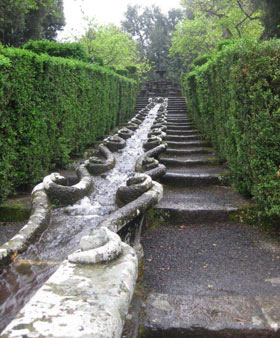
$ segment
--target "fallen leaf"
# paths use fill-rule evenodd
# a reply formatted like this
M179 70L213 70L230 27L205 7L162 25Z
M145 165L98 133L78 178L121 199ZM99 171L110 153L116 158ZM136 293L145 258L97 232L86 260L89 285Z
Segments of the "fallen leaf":
M240 318L235 318L233 319L239 322L247 322L247 320Z

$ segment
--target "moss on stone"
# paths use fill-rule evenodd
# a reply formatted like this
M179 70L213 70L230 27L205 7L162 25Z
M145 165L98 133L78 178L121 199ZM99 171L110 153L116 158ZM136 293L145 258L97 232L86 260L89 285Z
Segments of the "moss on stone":
M30 216L31 212L31 206L32 205L28 206L24 203L18 201L16 202L9 200L4 203L0 205L0 221L5 222L18 222L27 220Z

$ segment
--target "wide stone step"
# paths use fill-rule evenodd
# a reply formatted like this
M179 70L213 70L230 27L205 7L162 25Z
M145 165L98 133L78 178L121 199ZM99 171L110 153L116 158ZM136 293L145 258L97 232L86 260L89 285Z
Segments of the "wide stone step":
M160 158L160 162L170 167L175 166L185 166L190 167L188 166L207 165L216 165L218 162L213 153L213 155L207 154L206 155L202 154L185 156L178 156L174 157L174 156L169 157L165 154L163 154Z
M207 141L200 140L199 135L197 139L194 136L193 140L191 137L190 141L183 142L177 141L168 141L167 143L169 148L176 148L176 149L180 148L191 147L189 146L196 147L206 147L210 146L210 143Z
M176 130L180 129L183 130L191 130L196 129L196 126L192 123L185 123L181 124L175 123L167 123L167 129L170 130L172 128Z
M168 141L185 142L192 140L200 140L201 142L201 135L182 135L184 136L176 135L167 135L166 140Z
M235 295L222 295L218 297L214 297L202 295L173 295L158 293L150 293L145 303L145 315L141 330L144 337L149 338L219 338L253 338L262 337L273 338L279 337L280 333L278 327L280 323L280 316L277 317L277 322L272 321L270 318L271 313L279 313L280 309L280 295L267 297L263 296L252 299Z
M170 113L170 112L169 110L168 117L169 118L187 118L191 119L190 118L187 113L183 112L185 113Z
M197 186L217 185L221 185L222 183L221 175L226 172L220 167L214 166L204 166L200 167L193 167L189 168L185 167L179 167L168 169L166 175L161 178L161 182L168 185L172 186L187 187L194 186L199 187Z
M200 187L182 187L164 186L164 196L157 206L156 209L166 222L178 223L183 222L187 224L216 221L221 221L228 220L230 215L241 209L247 208L251 203L243 198L231 188L222 186L213 186Z
M171 130L168 128L166 132L167 132L167 135L178 135L182 136L187 135L201 135L199 130L195 129L188 130L184 129L175 129Z
M192 120L187 118L183 119L181 119L171 118L173 119L167 118L167 123L171 124L175 124L180 125L188 123L192 123Z
M213 149L209 147L187 147L183 149L172 149L170 148L165 151L166 156L167 155L174 156L186 155L201 154L213 154Z
M276 337L280 337L280 292L279 279L274 276L280 276L279 251L279 243L273 239L273 234L268 235L266 231L254 228L249 225L232 222L201 223L195 224L182 220L180 224L167 226L162 221L160 226L148 229L143 235L142 241L145 254L143 274L143 283L148 296L144 301L143 321L140 330L145 337L213 337L230 338Z

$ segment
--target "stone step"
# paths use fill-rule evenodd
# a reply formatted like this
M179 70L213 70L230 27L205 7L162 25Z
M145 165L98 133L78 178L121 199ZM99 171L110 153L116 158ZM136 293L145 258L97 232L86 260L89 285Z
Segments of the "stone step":
M184 114L186 115L188 111L187 111L186 107L182 108L184 107L180 108L173 108L169 106L168 107L168 111L170 114L171 115L179 113L180 114Z
M164 177L161 178L161 182L170 186L189 187L196 187L212 185L222 185L222 179L221 175L226 172L220 167L214 166L204 166L200 167L173 167L168 169Z
M183 149L172 149L170 148L165 151L166 156L167 155L174 156L186 155L201 154L213 154L213 149L209 147L187 147Z
M229 170L225 169L220 165L215 164L217 165L212 164L212 165L207 164L202 166L201 165L186 167L188 166L179 166L168 168L167 166L167 174L173 174L180 175L188 177L188 176L193 177L202 177L200 178L207 177L213 175L214 177L218 177L222 175L229 174Z
M272 296L262 296L251 299L244 296L232 295L227 295L216 297L201 295L178 295L158 293L150 293L145 303L145 313L141 330L143 337L148 338L219 338L254 338L261 337L274 338L279 337L280 333L280 318L279 314L280 308L280 295ZM276 314L277 321L272 321L270 318L271 313Z
M171 124L173 123L179 125L177 126L188 123L193 123L191 119L187 118L182 119L174 118L167 118L167 123L171 123Z
M237 212L238 210L250 207L250 202L241 197L239 194L229 187L219 186L191 187L182 187L164 186L164 196L157 206L156 209L158 212L166 222L178 223L183 222L186 224L199 223L215 221L221 221L228 220L230 215Z
M185 125L181 126L183 125L172 124L168 123L167 126L167 132L175 130L176 132L176 130L187 131L193 131L197 130L193 124L189 123Z
M172 226L161 225L147 230L142 237L142 243L145 252L143 274L143 282L147 296L144 301L143 319L140 326L140 330L145 337L210 337L233 338L280 337L280 287L275 276L280 276L279 251L279 243L273 240L273 234L268 235L266 231L243 224L232 222L223 222L194 224L183 219L177 226L171 223Z
M173 128L177 129L188 128L195 128L197 127L193 124L195 123L190 122L180 123L172 121L173 122L167 122L167 127L168 129Z
M208 154L205 155L201 154L196 155L169 157L165 154L163 154L160 158L160 162L170 167L177 166L187 166L187 167L200 165L204 166L205 165L216 165L219 163L218 162L214 155Z
M192 138L189 139L191 140L186 142L174 141L169 141L167 142L168 146L168 148L172 149L175 148L175 149L189 147L189 146L196 147L207 147L211 145L208 141L206 141L200 140L199 134L197 138L195 136Z
M178 135L167 135L166 140L169 141L182 142L186 142L192 140L200 141L200 142L204 140L201 140L201 135L186 135L182 136ZM186 145L187 147L187 144Z
M193 126L195 125L192 120L188 119L190 120L183 122L185 121L181 122L179 120L179 122L176 120L171 121L167 121L167 126L169 125L174 126L172 125L179 127L177 128L184 127L191 125Z
M187 118L188 116L188 114L184 112L185 113L170 113L170 110L168 113L168 117L171 118Z
M186 135L199 135L197 134L201 135L200 131L196 129L187 130L185 129L172 129L174 130L167 129L167 135L183 135L181 136Z

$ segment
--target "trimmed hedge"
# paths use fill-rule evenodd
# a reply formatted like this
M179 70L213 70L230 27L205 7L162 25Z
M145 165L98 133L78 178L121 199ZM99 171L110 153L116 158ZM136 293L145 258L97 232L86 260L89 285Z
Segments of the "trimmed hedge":
M221 158L227 161L228 165L232 172L235 187L241 192L251 194L261 209L268 216L280 216L280 180L278 172L280 163L280 40L274 40L262 42L256 42L239 40L226 46L208 59L206 63L196 67L183 80L183 86L187 97L188 107L200 129L213 144Z
M91 63L95 63L101 66L105 65L104 64L103 59L99 56L89 56L87 50L83 44L77 42L65 43L67 42L61 43L53 41L43 40L37 40L35 41L31 40L22 46L23 49L29 50L37 54L47 54L51 56L67 58L74 59L82 61Z
M133 112L138 86L137 82L118 75L107 69L79 61L47 56L46 54L38 55L30 51L13 48L8 48L0 50L0 93L0 201L12 192L14 188L39 181L48 170L57 166L63 166L68 162L70 155L80 154L85 148L104 136L111 129L131 116Z

